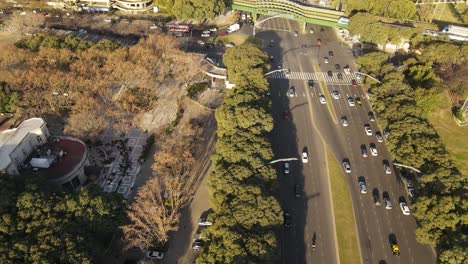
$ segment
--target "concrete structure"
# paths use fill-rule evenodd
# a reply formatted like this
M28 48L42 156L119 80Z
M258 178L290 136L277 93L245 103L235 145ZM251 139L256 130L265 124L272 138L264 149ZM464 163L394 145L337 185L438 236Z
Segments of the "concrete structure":
M133 13L137 13L149 11L153 9L153 0L116 0L113 5L113 7L122 11Z
M272 16L277 15L302 22L304 27L306 23L342 28L348 28L347 24L339 23L340 17L343 17L343 12L309 5L304 3L286 0L233 0L232 9L247 12L252 12L254 21L255 21L258 14Z
M11 129L0 132L0 170L4 170L11 175L44 175L52 184L69 189L74 189L85 183L87 179L85 172L85 167L89 166L88 155L88 151L85 143L78 139L67 137L59 137L51 138L45 122L42 118L32 118L22 122L18 128Z
M132 13L137 13L149 11L153 9L153 0L56 0L56 2L48 2L49 6L74 9L78 11L94 11L107 12L113 9L117 9L125 12Z

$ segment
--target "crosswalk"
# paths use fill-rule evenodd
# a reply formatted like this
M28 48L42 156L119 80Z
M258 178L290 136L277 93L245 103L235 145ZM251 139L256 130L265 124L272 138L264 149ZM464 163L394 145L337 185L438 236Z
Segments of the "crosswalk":
M338 79L337 72L333 72L333 76L328 76L327 72L291 72L287 74L283 71L281 72L275 72L266 77L268 78L275 79L282 79L305 80L312 80L317 81L322 80L327 83L346 84L351 84L352 80L356 80L357 83L362 83L356 79L356 75L353 71L349 74L342 73L343 79Z

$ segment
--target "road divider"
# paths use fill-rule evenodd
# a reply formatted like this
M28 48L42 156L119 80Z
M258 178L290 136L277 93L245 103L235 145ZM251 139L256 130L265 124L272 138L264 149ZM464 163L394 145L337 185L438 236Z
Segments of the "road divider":
M361 263L360 246L357 234L357 228L352 203L352 198L341 167L329 149L327 149L327 160L328 174L330 181L331 194L332 196L336 235L338 244L339 260L339 264L350 264Z
M332 117L333 122L336 124L338 123L337 121L336 114L332 101L332 99L328 91L326 84L324 80L318 76L318 85L320 86L321 92L325 97L327 102L326 104ZM315 73L316 72L321 72L320 67L316 64L313 65Z

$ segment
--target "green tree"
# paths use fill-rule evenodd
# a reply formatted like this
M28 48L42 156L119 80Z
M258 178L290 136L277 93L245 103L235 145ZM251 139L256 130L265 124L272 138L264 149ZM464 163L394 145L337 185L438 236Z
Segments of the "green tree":
M174 0L171 11L175 15L177 19L199 19L197 20L211 19L220 14L224 12L225 8L224 0Z
M14 112L16 108L16 104L19 98L19 94L17 92L13 92L9 89L8 85L4 82L0 82L0 113L10 113Z
M411 19L415 17L417 11L416 6L412 1L406 0L397 0L395 1L390 1L388 7L384 13L383 16L388 17L399 19Z

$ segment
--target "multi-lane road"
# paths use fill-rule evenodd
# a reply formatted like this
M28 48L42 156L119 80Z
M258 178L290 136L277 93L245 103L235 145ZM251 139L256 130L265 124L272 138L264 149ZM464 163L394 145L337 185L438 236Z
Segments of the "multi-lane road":
M294 31L302 32L296 22L280 18L275 18L264 23L261 29L257 29L257 37L263 39L263 49L274 57L273 69L279 65L290 70L290 75L276 74L270 76L270 88L275 124L272 137L275 154L278 158L299 157L305 149L309 154L309 162L304 164L300 161L290 162L290 174L283 175L283 164L277 164L280 172L280 201L284 210L292 215L292 227L282 229L280 236L282 256L282 263L338 263L338 254L326 160L326 148L330 150L341 165L342 159L349 159L351 166L351 173L344 175L350 190L356 221L362 263L435 263L435 256L431 248L420 244L415 239L416 220L411 216L403 215L399 207L399 201L411 202L406 194L405 187L393 166L391 174L386 174L383 168L383 160L393 160L383 141L378 143L374 133L379 130L376 122L370 121L368 114L371 110L362 86L352 87L350 80L354 79L355 67L351 49L336 38L335 29L327 28L313 27L315 34L305 33L294 37ZM384 195L392 201L393 209L375 205L373 197L374 193L382 200ZM391 236L395 237L400 247L401 256L392 256L389 240ZM319 96L337 90L341 98L333 99L327 95L327 104L320 104ZM362 105L349 106L347 97L361 97ZM368 194L361 194L358 184L358 179L364 179L368 190ZM328 85L321 87L316 80L314 87L310 88L307 83L308 78L324 81ZM295 184L300 184L303 191L302 197L295 197ZM377 157L370 154L369 147L371 143L376 145ZM346 127L342 126L339 119L345 115L350 124ZM366 135L364 127L368 123L373 131L371 136ZM351 66L351 74L347 75L342 71L345 64ZM368 153L367 157L362 156L361 147L364 143ZM295 89L295 97L288 96L288 91L293 85ZM336 78L338 72L343 73L343 80ZM323 57L329 57L329 63L324 63ZM330 78L325 73L329 71L334 73ZM316 39L321 39L321 45L316 45ZM271 39L276 44L272 47L269 46ZM335 69L335 64L340 64L340 70ZM333 51L333 58L328 55L329 51ZM316 244L316 250L312 250L312 244Z

